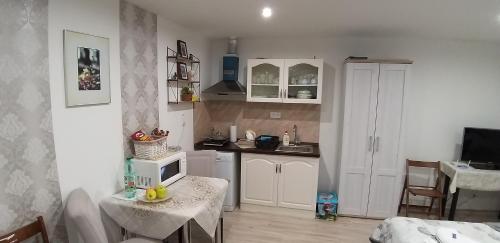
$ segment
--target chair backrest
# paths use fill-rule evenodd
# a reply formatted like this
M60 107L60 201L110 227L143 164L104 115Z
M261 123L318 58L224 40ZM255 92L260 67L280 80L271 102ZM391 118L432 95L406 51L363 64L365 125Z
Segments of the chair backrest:
M423 161L419 161L411 160L407 159L406 168L406 180L407 186L411 186L411 184L409 178L410 167L435 169L434 170L437 174L436 184L435 188L440 182L440 178L439 174L440 168L440 161L433 162Z
M66 206L65 211L66 217L72 221L75 224L78 231L84 240L85 243L97 243L108 242L106 235L106 233L97 208L92 201L88 195L83 189L79 188L71 192L68 197Z
M39 233L41 233L42 239L44 243L49 243L48 236L42 216L38 216L36 221L35 222L18 229L14 231L3 236L0 236L0 243L9 243L20 242L30 238L38 234Z
M200 151L195 151L187 152L186 156L187 164L187 175L199 176L210 177L215 177L215 164L217 156L217 152L214 150L204 150Z

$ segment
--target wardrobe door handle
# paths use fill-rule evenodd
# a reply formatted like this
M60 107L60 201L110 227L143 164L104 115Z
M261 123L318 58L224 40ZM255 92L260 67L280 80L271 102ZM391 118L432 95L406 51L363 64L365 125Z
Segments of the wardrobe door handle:
M275 165L276 175L278 172L278 164Z
M279 98L282 98L282 91L284 90L280 89Z
M279 164L279 172L281 175L281 164Z
M373 142L373 136L369 136L369 140L368 143L369 147L368 148L368 152L372 152Z
M378 152L379 152L380 142L380 137L377 136L375 142L375 151Z

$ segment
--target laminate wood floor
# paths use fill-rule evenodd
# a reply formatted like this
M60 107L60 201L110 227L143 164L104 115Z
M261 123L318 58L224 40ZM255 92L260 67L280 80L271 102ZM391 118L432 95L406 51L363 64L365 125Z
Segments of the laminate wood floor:
M335 221L330 221L296 218L287 216L239 211L224 214L224 243L259 243L261 242L286 243L298 242L296 243L313 242L350 243L369 242L368 238L376 227L383 221L379 220L363 219L356 218L340 217Z
M376 227L383 221L379 220L345 217L338 217L337 221L329 221L310 219L295 218L295 217L269 213L260 213L237 210L238 211L224 213L224 243L313 243L320 243L324 242L333 243L369 243L368 238ZM498 212L492 211L457 210L457 221L482 222L498 222ZM211 243L210 238L196 225L192 230L192 243ZM428 216L426 212L417 209L408 216L425 219L434 219L434 216ZM400 215L404 217L404 209Z

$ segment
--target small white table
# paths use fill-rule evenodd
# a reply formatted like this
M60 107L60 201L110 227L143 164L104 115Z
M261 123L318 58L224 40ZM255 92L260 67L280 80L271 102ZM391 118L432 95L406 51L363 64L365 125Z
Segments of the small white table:
M441 171L446 175L445 177L444 194L447 195L450 191L453 195L453 197L450 212L448 218L450 221L454 220L455 213L460 189L464 189L482 191L500 191L500 171L492 170L486 170L476 169L472 167L464 168L458 167L459 162L453 162L443 161L441 164ZM442 209L445 210L446 202L446 196L442 203Z
M169 193L173 197L167 201L156 203L147 203L135 200L130 201L119 199L115 196L111 196L103 200L100 204L105 213L127 231L148 237L161 240L165 239L170 235L185 225L192 219L209 235L214 239L215 237L217 226L221 217L223 204L228 185L227 181L222 179L190 176L187 176L168 186Z

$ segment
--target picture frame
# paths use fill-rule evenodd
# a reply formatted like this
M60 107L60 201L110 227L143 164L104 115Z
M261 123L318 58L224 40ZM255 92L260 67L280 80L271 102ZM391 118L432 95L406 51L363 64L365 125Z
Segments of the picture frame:
M188 56L187 46L186 42L181 40L177 40L177 55L183 58L185 58L187 59L189 55Z
M178 62L177 65L177 78L183 80L188 80L188 75L187 64L183 62Z
M107 104L111 103L110 83L109 42L109 38L101 37L69 30L63 30L64 67L66 102L66 107L103 104Z

